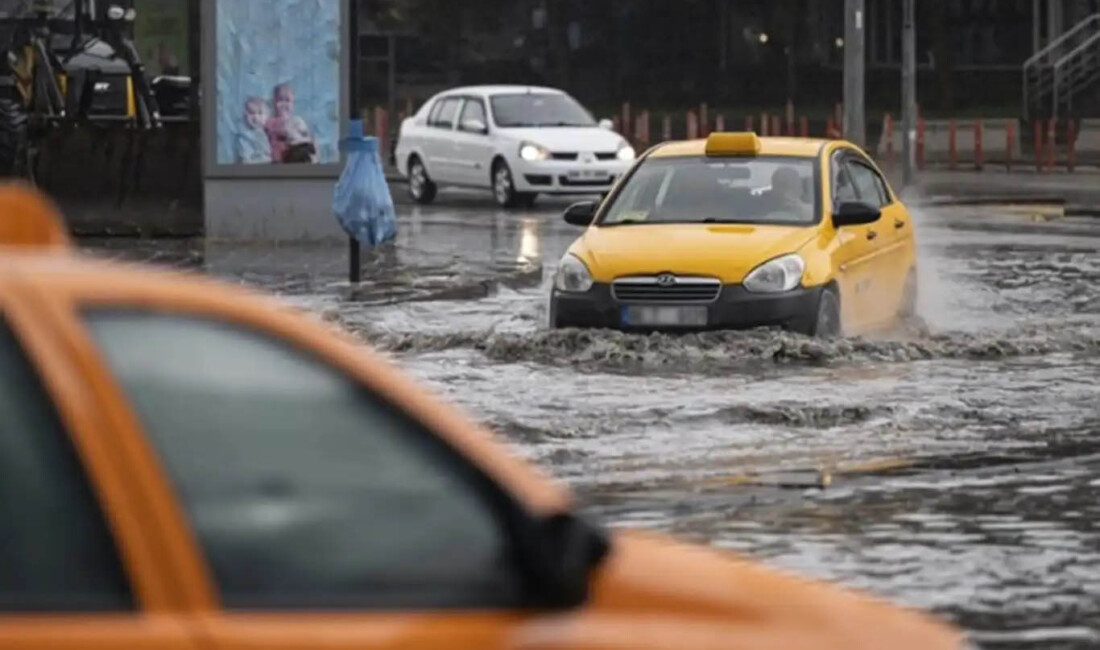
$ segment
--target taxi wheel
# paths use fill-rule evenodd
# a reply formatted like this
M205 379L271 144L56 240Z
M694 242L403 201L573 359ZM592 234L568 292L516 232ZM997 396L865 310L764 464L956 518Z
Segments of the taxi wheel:
M430 204L434 199L436 195L437 189L436 185L431 181L426 169L419 157L414 156L410 161L409 166L409 192L412 199L419 204Z
M835 288L829 287L823 290L819 300L817 313L813 328L812 335L821 338L836 338L842 335L841 315L839 298Z

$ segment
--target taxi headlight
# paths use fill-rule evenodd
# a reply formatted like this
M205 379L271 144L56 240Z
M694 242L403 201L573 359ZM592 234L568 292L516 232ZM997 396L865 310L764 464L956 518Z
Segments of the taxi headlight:
M790 254L769 261L759 266L747 275L743 283L746 290L757 293L772 293L789 291L797 287L801 282L805 268L805 262L798 254Z
M635 160L636 154L635 149L625 142L617 152L617 156L618 160L627 162Z
M521 144L519 151L519 155L523 160L533 162L547 160L550 156L550 152L545 148L539 145L532 143L526 142Z
M560 291L574 293L581 293L586 292L593 286L593 279L586 265L574 255L568 253L562 258L555 276L554 287Z

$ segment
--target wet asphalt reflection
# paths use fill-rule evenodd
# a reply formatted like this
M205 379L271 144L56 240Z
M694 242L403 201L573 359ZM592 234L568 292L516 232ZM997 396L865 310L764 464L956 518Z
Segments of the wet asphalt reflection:
M401 236L395 249L368 257L365 287L353 291L343 280L345 251L334 247L260 249L207 245L203 249L93 245L106 254L195 267L277 291L291 302L355 331L437 392L475 413L516 451L576 488L587 508L613 526L645 527L734 550L770 564L871 591L900 602L931 609L971 630L983 647L1100 647L1100 219L1058 218L985 208L940 209L919 214L922 328L824 343L770 330L673 336L547 330L547 291L557 260L579 232L558 218L565 202L542 202L532 211L510 213L490 209L485 198L442 198L436 207L401 209Z

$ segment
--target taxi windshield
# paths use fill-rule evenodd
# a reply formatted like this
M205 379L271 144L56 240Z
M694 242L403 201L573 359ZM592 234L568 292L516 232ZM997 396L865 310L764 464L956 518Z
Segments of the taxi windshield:
M652 158L642 163L629 179L599 223L604 226L639 223L734 223L808 225L816 222L818 210L814 179L815 167L813 158L775 157L730 158L686 157Z

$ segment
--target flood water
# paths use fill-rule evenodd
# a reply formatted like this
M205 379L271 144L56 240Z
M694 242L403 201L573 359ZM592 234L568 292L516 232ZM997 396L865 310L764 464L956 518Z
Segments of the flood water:
M445 203L437 207L403 209L398 250L368 260L367 287L354 295L342 281L344 250L300 248L261 251L223 246L167 252L157 243L120 253L174 264L202 266L217 274L278 291L294 304L339 322L391 356L401 367L490 426L513 448L577 490L587 510L610 525L653 529L745 554L773 566L823 578L936 612L972 631L982 648L1100 648L1100 220L1038 217L1024 210L942 209L920 213L921 313L926 326L866 338L821 342L774 331L657 335L547 330L547 293L556 261L579 231L559 221L559 203L521 213L496 212L483 199Z

